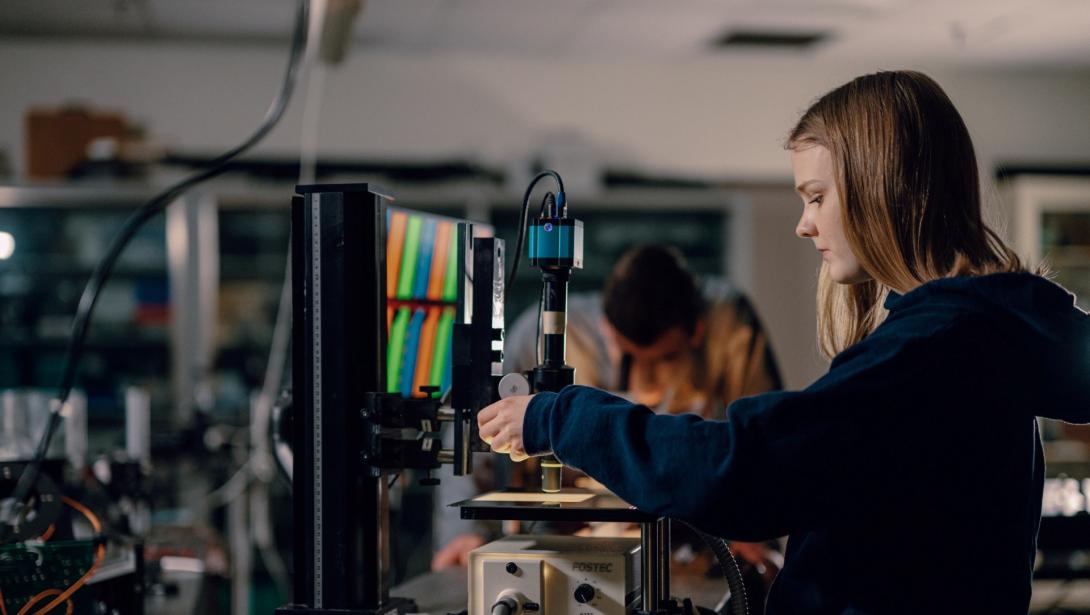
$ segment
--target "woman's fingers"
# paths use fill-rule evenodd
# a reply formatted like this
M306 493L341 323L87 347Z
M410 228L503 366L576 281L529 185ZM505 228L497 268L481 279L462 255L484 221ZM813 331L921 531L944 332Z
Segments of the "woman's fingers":
M503 422L501 413L502 407L505 403L505 399L500 401L485 408L478 412L478 417L479 435L484 442L491 445L493 439L503 426Z
M502 427L493 439L490 445L493 451L499 453L510 453L514 449L522 450L521 439L516 430L509 424Z
M478 420L479 434L482 440L490 446L494 452L511 454L515 461L527 459L522 440L522 424L531 396L522 396L501 400L485 408L478 412Z
M499 412L499 406L503 403L504 399L485 407L478 412L477 417L479 425L482 425L491 420L494 419Z

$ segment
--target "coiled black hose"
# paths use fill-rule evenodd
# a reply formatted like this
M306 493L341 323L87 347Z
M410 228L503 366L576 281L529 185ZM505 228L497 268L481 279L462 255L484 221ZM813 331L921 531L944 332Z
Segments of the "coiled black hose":
M714 553L719 563L729 588L729 593L714 610L720 615L725 615L729 613L733 615L748 615L748 606L745 588L740 568L730 551L728 542L721 538L706 533L688 523L682 522L696 532Z

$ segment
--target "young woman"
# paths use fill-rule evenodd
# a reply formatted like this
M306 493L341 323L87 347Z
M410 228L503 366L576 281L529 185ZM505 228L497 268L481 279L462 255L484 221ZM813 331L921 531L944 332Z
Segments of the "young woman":
M727 422L658 414L585 386L501 401L479 413L480 433L495 449L518 458L552 452L566 464L581 469L639 508L688 521L723 537L752 541L790 534L785 564L768 597L767 613L1027 613L1043 482L1043 457L1034 416L1090 421L1090 319L1063 288L1025 270L1017 258L982 221L977 165L967 128L949 99L933 79L916 72L885 72L860 77L824 95L804 114L787 142L804 211L795 232L822 252L818 316L821 345L834 358L828 373L803 391L764 394L734 401Z

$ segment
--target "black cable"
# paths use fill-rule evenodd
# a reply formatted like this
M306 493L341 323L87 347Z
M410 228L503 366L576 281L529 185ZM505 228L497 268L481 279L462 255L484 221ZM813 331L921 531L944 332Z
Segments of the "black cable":
M490 611L491 615L515 615L519 610L519 605L514 599L508 596L505 596L493 604Z
M543 309L545 293L544 292L544 285L542 283L539 295L539 300L537 312L537 326L535 338L535 354L534 358L536 364L540 365L543 361L541 346L542 337L541 333L543 322Z
M728 585L730 592L730 599L716 607L716 611L721 615L728 613L735 615L748 615L748 604L745 587L740 568L730 551L728 543L724 539L705 533L689 523L682 522L697 533L711 549L716 556Z
M537 314L537 330L535 338L535 361L538 365L542 362L541 349L541 334L543 314L544 294L545 285L541 285ZM555 204L555 195L551 192L547 192L543 199L539 209L539 217L543 216L547 207L551 204Z
M725 615L730 612L736 615L748 615L748 601L740 567L729 550L727 543L724 539L701 533L701 535L716 555L722 569L729 588L730 598L726 603L718 607L718 615Z
M539 210L539 217L545 216L547 212L551 211L551 207L555 206L556 199L553 192L549 191L543 197Z
M527 228L528 222L530 197L534 188L538 182L546 177L553 177L558 186L558 195L554 198L566 208L565 194L562 178L554 171L543 171L535 176L531 181L524 194L515 249L515 254L511 271L507 280L507 288L512 287L520 262L522 249Z
M206 168L174 184L141 206L131 214L112 241L105 255L96 267L81 295L73 322L72 333L68 343L57 397L51 409L51 415L36 450L33 460L23 472L13 493L15 522L22 513L21 506L36 478L53 436L60 422L60 412L73 387L78 365L84 346L91 317L103 286L108 279L120 254L142 226L193 186L223 173L234 159L251 148L268 134L281 119L291 97L307 41L310 0L299 0L287 67L280 91L267 110L261 124L244 142L211 161ZM14 525L5 519L5 525Z

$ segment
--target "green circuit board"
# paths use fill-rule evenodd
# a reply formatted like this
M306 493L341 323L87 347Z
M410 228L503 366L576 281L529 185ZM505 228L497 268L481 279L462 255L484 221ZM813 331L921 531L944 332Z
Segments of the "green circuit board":
M8 613L17 613L22 606L35 595L47 589L66 589L83 576L93 563L95 544L92 540L59 540L46 543L24 543L0 546L0 589L3 593L4 606ZM48 601L43 599L40 604L44 606Z

